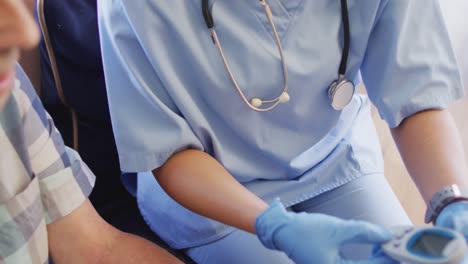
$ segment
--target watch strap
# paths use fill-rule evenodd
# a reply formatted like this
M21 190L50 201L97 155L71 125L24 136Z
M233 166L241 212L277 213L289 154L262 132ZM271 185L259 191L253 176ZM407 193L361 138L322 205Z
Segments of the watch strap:
M434 222L437 217L442 210L448 205L452 203L457 201L464 200L468 201L468 190L459 188L459 186L455 184L443 187L440 191L436 192L430 201L426 211L425 218L425 223Z

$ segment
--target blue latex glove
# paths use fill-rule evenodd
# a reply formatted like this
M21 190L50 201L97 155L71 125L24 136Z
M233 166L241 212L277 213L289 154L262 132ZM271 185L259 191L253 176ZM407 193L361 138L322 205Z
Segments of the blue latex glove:
M461 201L457 202L451 204L447 206L441 211L436 220L435 225L441 227L449 228L457 231L464 235L466 241L468 241L468 201ZM464 259L463 264L468 264L468 252Z
M348 243L357 243L378 244L390 240L392 236L391 232L378 226L362 221L347 221L339 219L335 217L319 214L299 213L287 212L279 201L275 201L267 210L257 217L255 225L258 237L267 248L280 250L286 253L294 262L299 264L322 263L338 264L347 263L365 263L372 264L395 263L391 259L382 255L359 261L353 261L345 259L341 257L339 251L342 246Z

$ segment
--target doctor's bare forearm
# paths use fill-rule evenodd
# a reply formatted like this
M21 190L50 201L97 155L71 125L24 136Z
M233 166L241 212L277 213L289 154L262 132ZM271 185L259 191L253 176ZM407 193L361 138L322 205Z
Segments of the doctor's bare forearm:
M161 186L172 198L187 208L197 213L224 223L250 232L255 234L254 225L256 217L267 208L267 204L248 190L232 177L226 169L217 161L206 153L196 150L185 150L174 155L160 168L152 172Z
M426 203L431 199L432 195L444 186L452 184L458 184L461 186L468 187L468 170L465 155L459 133L452 116L447 110L430 110L418 113L406 119L396 128L392 130L392 134L407 168L409 172L419 189Z

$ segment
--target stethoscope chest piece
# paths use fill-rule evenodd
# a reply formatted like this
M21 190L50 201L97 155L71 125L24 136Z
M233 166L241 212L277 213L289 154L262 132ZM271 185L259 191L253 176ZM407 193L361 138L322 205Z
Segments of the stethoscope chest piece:
M354 84L346 79L344 79L340 78L340 79L333 82L328 91L328 95L331 102L332 107L336 110L341 110L347 106L350 102L355 92L355 88Z

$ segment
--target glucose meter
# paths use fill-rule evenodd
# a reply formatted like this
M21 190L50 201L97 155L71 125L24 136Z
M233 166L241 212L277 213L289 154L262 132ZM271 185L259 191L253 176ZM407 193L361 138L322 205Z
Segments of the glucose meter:
M382 244L383 251L390 257L398 261L406 263L423 264L459 264L467 252L467 246L464 237L458 232L449 229L436 227L421 227L408 226L404 227L396 227L391 229L394 231L394 237L392 240Z

